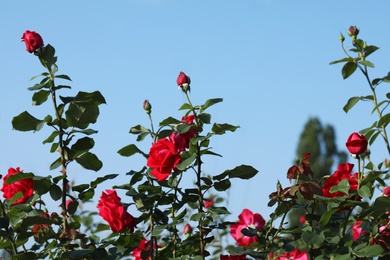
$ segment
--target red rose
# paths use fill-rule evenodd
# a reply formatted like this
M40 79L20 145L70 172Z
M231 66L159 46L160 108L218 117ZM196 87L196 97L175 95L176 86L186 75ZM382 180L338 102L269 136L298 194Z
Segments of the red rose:
M230 227L230 232L231 236L235 239L237 244L240 246L246 246L253 243L257 241L257 237L255 236L250 237L248 236L244 236L242 233L242 229L251 228L258 230L263 229L265 224L265 221L261 215L257 213L253 214L250 210L246 209L245 208L239 216L239 220L237 224L231 224Z
M103 191L97 206L99 210L99 215L103 217L103 219L107 221L110 227L113 232L117 232L121 231L125 229L130 229L130 233L134 231L135 223L135 218L128 213L125 209L121 203L121 199L117 195L116 190L106 190L106 193Z
M390 186L386 187L383 191L383 195L387 197L390 197Z
M149 152L149 156L147 160L147 166L154 169L150 173L159 181L167 179L170 174L177 164L180 162L181 158L177 151L173 142L169 140L164 138L165 139L160 139L155 143L153 143L151 148Z
M356 132L353 132L349 137L346 143L346 146L348 150L351 154L360 154L366 151L367 150L368 142L365 136L360 134Z
M191 235L193 231L192 227L187 223L184 227L183 232L185 235Z
M7 180L9 176L14 175L22 171L20 169L19 167L15 168L17 169L11 168L8 169L8 174L4 177L4 181L3 186L0 190L3 192L3 197L7 199L7 200L11 200L14 195L19 192L22 192L23 196L23 197L13 202L13 205L18 204L24 203L32 196L34 191L33 188L33 179L29 178L22 179L10 184L6 184L6 180Z
M150 247L149 243L144 237L140 242L138 246L138 247L133 250L132 255L135 259L136 260L143 260L142 256L141 255L143 251L149 251ZM151 258L149 257L145 259L148 260Z
M353 241L356 241L361 235L362 231L362 227L363 221L361 220L359 220L352 225Z
M39 48L44 46L43 40L41 36L37 33L35 31L31 31L27 30L23 33L22 39L23 43L24 41L26 45L26 50L31 53L38 49Z
M332 197L330 198L338 197L342 197L347 195L341 192L335 192L331 193L330 191L332 187L336 186L339 182L345 179L347 179L350 185L349 192L354 191L356 191L358 186L358 175L357 173L351 174L352 169L354 165L349 163L345 163L347 164L341 164L338 166L338 170L325 181L324 186L322 189L322 193L324 197Z
M214 201L210 199L205 199L203 202L204 207L207 208L211 207L214 203Z
M189 85L191 81L190 79L191 78L187 76L184 72L180 72L180 73L177 79L177 85L180 86L184 84L185 84Z
M291 260L289 259L298 260L307 260L309 259L308 255L305 251L301 252L300 250L296 248L291 252L287 252L281 255L274 260Z
M245 255L220 255L220 260L245 260L247 259Z

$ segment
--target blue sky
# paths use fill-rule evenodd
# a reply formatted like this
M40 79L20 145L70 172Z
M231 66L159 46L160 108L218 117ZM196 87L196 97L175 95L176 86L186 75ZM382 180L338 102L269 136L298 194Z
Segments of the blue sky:
M341 150L350 133L370 126L375 119L369 104L361 103L347 114L341 109L351 96L368 95L368 87L359 73L346 80L341 79L341 65L330 66L328 62L344 57L338 40L340 31L345 32L351 24L361 28L360 37L382 48L369 59L378 67L372 73L373 78L385 76L389 68L390 40L387 34L390 22L387 18L390 2L382 0L371 5L348 1L314 1L226 0L202 1L144 0L122 0L118 1L42 1L28 5L6 0L0 3L0 28L2 43L0 66L1 85L0 106L0 145L1 149L0 172L4 175L9 167L19 167L39 175L58 175L58 171L50 172L49 166L58 156L49 153L50 146L41 143L49 135L49 129L34 133L12 131L11 119L26 109L38 118L52 112L50 103L35 108L31 104L32 93L26 89L34 84L28 79L44 71L36 57L27 53L20 39L25 29L36 31L43 37L45 44L51 44L56 48L60 73L69 75L72 79L72 90L65 90L62 95L75 95L79 90L88 91L100 90L105 97L108 105L103 105L98 123L93 127L100 131L95 137L96 144L93 150L105 164L99 173L87 171L76 165L70 166L69 175L76 183L88 182L102 175L117 173L122 176L105 184L104 189L128 180L125 173L132 169L140 169L144 162L140 156L125 158L116 153L121 147L137 141L128 132L131 127L138 124L148 126L148 120L142 109L142 102L148 98L153 106L153 118L156 123L169 116L182 117L178 109L186 100L184 95L177 88L175 80L181 70L192 78L191 100L196 105L210 98L222 97L225 101L209 109L215 122L225 122L241 126L237 131L214 139L211 144L215 152L222 154L224 158L208 158L204 167L205 173L214 175L242 164L250 164L261 172L252 181L234 180L229 196L230 219L235 220L244 207L263 215L266 220L271 210L267 206L269 193L273 192L278 178L284 187L290 184L285 176L294 159L298 139L304 124L310 116L318 116L322 122L331 124L336 128L338 146ZM378 163L387 157L381 142L372 148L374 162ZM145 151L149 149L151 141L136 144ZM194 176L186 176L187 185L191 185ZM132 198L122 198L127 203Z

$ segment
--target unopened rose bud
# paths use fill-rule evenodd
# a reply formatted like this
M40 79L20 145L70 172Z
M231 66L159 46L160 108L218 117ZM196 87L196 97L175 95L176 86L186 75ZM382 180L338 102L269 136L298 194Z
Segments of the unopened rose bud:
M340 32L340 36L339 39L341 43L343 43L345 39L344 35L341 33Z
M145 100L143 103L143 108L147 114L150 114L151 113L151 109L152 107L148 100Z
M359 32L359 29L355 26L350 26L350 27L348 31L348 35L354 39L355 40Z
M178 88L182 90L186 93L188 91L190 91L190 85L191 81L189 76L187 76L184 72L180 72L179 77L178 75L177 82Z
M184 227L183 232L185 235L191 235L193 230L191 226L187 223Z

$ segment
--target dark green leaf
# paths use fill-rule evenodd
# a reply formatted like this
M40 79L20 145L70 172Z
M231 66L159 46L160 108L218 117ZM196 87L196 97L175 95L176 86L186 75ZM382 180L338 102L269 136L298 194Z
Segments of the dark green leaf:
M198 116L198 118L201 119L199 120L205 124L210 124L211 120L211 115L207 113L203 113Z
M343 66L342 71L343 80L344 79L346 79L354 73L357 67L357 64L354 62L348 62Z
M223 124L214 123L212 128L212 132L219 135L223 134L227 131L235 132L234 131L240 126L235 126L228 124L225 123Z
M228 179L226 179L218 182L214 182L214 188L218 191L225 191L230 188L231 184L230 180Z
M37 106L35 105L40 105L46 101L50 93L50 91L42 90L35 92L32 97L33 102L32 105Z
M374 52L379 49L379 48L373 45L369 45L371 46L366 46L364 50L365 57L367 57Z
M94 182L93 180L90 184L91 188L96 188L98 184L99 184L107 180L116 178L119 175L117 174L109 174L102 177L98 177Z
M195 160L197 155L195 153L193 154L188 158L183 161L177 165L176 164L177 169L182 171L186 169L189 165L191 165L194 160Z
M43 48L43 52L39 57L41 62L43 66L51 70L51 68L55 63L57 60L58 59L54 56L55 54L55 48L49 44L48 44Z
M384 196L380 196L376 198L373 206L372 207L373 210L371 214L373 218L376 218L386 213L390 210L390 198Z
M251 166L247 165L240 165L242 166L238 166L233 169L229 171L229 178L236 178L245 179L249 179L255 176L258 172L258 170L257 170Z
M303 233L301 239L302 237L302 241L307 245L311 246L315 246L319 245L325 240L325 236L322 233L312 232L307 231Z
M76 185L72 186L72 190L80 193L85 191L86 190L90 188L90 185L86 184L79 184L81 185Z
M59 78L64 79L71 81L72 81L69 76L65 75L56 75L55 78Z
M59 167L60 165L61 167L61 159L60 157L56 159L50 166L50 170L53 170Z
M169 117L165 119L159 123L160 126L173 125L171 124L175 125L180 123L182 122L172 117Z
M385 115L379 120L378 124L378 127L386 127L390 121L390 113L389 113Z
M18 173L8 176L8 177L5 183L7 184L11 184L17 181L18 181L29 178L30 179L31 179L35 176L34 175L33 173L28 173L18 172Z
M330 62L330 65L337 64L335 63L350 62L354 60L354 59L350 57L346 58L345 58L338 60Z
M53 183L50 187L50 195L52 199L56 201L61 199L63 194L62 195L62 190L58 185L54 184Z
M201 107L202 111L206 110L209 107L215 104L223 101L223 99L221 98L213 98L215 99L210 99L205 102Z
M20 131L39 131L42 127L44 123L43 120L40 120L36 118L31 115L26 111L25 111L20 114L12 119L12 123L13 129Z
M82 133L88 135L94 134L99 132L98 131L91 129L87 129L79 130L73 129L73 132L76 133Z
M363 245L355 247L353 251L354 254L358 257L364 258L369 257L373 257L380 256L383 252L384 251L381 245L376 244L369 246L371 245L364 245L363 243ZM355 248L360 247L357 249Z
M49 192L49 191L51 184L50 180L46 179L48 178L42 178L44 179L34 180L33 185L34 190L40 195L47 194L45 193Z
M84 137L80 139L79 139L71 146L71 150L74 152L74 156L76 157L84 152L90 151L89 150L93 147L95 143L93 139L88 137Z
M184 103L178 110L191 110L192 108L188 103Z
M346 179L342 179L338 184L334 186L330 189L330 193L340 192L345 194L346 195L350 194L349 193L350 185L348 180Z
M373 67L375 67L373 63L369 61L365 60L361 60L363 61L358 62L367 67L375 68Z
M372 192L370 188L366 185L364 186L363 186L358 190L358 194L363 198L370 198L372 196Z
M141 125L137 125L133 127L132 127L129 132L133 134L148 133L150 133L150 130L146 128Z
M133 155L137 153L139 153L145 156L148 156L142 152L136 145L132 144L129 145L124 147L119 150L118 152L121 156L128 157Z
M351 108L355 106L355 105L360 99L360 97L353 97L349 99L347 103L343 108L343 110L347 113Z
M78 127L76 128L84 129L88 127L90 123L96 123L97 119L99 115L99 109L97 105L93 103L86 103L88 104L80 103L71 103L68 109L65 114L66 114L66 118L69 126Z
M83 201L84 202L85 202L91 199L91 197L92 199L95 193L93 189L88 189L88 190L82 193L80 193L78 197L79 197L79 199Z
M101 161L98 159L96 155L90 152L87 152L76 158L75 159L77 162L78 163L86 169L96 171L100 170L103 165Z

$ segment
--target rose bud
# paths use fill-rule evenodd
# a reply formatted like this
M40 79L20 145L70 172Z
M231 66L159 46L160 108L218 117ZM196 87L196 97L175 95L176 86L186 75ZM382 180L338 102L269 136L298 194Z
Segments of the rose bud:
M190 91L190 85L191 81L189 76L187 76L184 72L180 72L180 73L177 79L177 84L179 88L180 89L181 89L186 93L188 91Z
M360 134L356 132L353 132L349 137L346 143L346 146L348 150L351 154L359 154L363 153L367 150L368 142L365 136Z
M185 235L191 235L193 230L191 226L187 223L184 227L183 232Z
M35 31L31 31L27 30L23 33L22 40L22 42L25 42L26 46L26 50L31 53L35 52L36 51L40 48L44 46L43 40L41 36L37 33Z
M152 107L148 100L145 100L143 103L143 108L148 115L151 113L151 109Z
M356 26L350 26L349 30L348 31L348 35L354 39L356 39L357 35L358 35L359 31Z
M340 32L340 36L339 39L341 43L343 43L345 39L344 35L341 33Z

